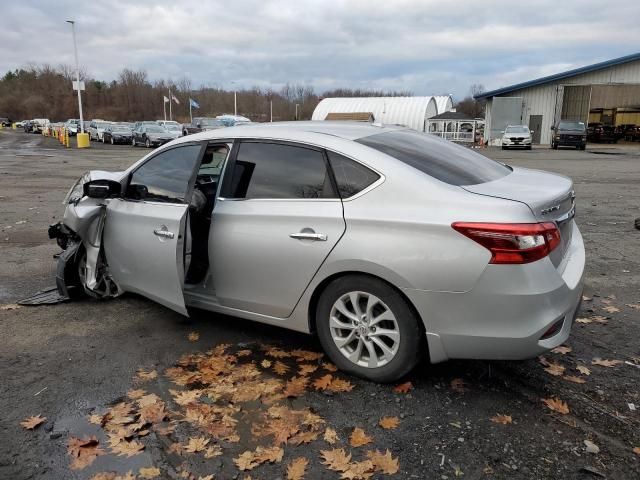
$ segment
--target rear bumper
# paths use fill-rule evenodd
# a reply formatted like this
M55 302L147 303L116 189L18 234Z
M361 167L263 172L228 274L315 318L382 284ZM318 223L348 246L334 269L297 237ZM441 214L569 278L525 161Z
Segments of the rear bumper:
M417 309L425 324L431 359L433 363L450 359L475 359L516 360L534 357L560 345L568 338L574 319L578 312L582 296L585 256L583 240L575 223L572 241L561 265L556 268L548 258L526 265L489 265L472 290L463 293L441 292L429 292L405 288L405 293ZM561 327L549 338L541 338L557 322Z

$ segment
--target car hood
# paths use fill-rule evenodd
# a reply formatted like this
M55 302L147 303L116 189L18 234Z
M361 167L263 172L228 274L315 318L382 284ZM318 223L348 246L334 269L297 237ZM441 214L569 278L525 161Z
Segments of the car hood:
M527 138L531 137L531 134L529 133L505 133L504 132L503 137L511 138L509 137L516 137Z

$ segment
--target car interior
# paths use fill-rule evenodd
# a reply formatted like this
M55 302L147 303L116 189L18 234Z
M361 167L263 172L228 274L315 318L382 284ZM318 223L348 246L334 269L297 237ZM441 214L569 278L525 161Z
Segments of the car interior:
M193 192L189 205L188 214L188 226L186 230L185 253L185 283L195 284L201 282L205 277L209 267L208 248L208 240L213 208L215 202L222 166L230 151L230 147L225 144L209 145L205 152L197 174Z

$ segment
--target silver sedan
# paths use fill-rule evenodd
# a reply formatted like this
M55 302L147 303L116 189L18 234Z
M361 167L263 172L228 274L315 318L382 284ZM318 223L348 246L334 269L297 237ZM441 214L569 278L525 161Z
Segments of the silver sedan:
M504 165L455 144L404 128L344 122L298 122L248 125L204 132L175 140L149 154L123 172L87 172L66 195L64 220L49 230L64 250L58 260L57 286L63 294L107 298L134 291L187 316L189 308L200 308L317 335L329 357L343 370L377 381L393 381L408 373L425 353L432 363L453 359L520 359L535 356L566 341L580 302L585 256L582 238L574 220L575 198L571 179L554 174Z

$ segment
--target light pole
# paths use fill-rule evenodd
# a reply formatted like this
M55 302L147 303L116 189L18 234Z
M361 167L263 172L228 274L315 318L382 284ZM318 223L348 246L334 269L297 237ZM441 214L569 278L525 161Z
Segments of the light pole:
M297 122L298 118L298 109L299 105L297 102L295 105L295 119Z
M230 82L232 83L234 90L234 116L237 116L237 89L236 82L234 81Z
M82 105L79 66L77 48L75 29L75 21L71 20L67 20L66 22L71 24L72 29L72 33L74 48L75 63L76 67L76 73L77 89L80 123L81 133L84 134L84 127Z

